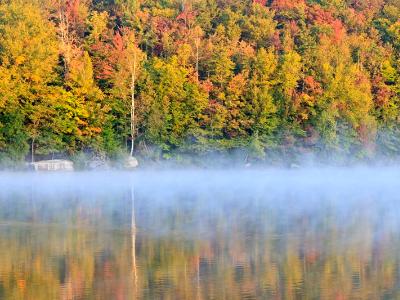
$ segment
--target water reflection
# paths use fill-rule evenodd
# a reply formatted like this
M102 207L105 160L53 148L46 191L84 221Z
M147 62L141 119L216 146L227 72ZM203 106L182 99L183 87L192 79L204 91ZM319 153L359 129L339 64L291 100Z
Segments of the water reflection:
M303 175L284 174L280 177L270 173L227 176L205 174L196 176L161 174L147 174L127 180L125 174L111 175L107 178L98 176L68 175L70 177L48 176L9 178L3 177L0 186L0 299L269 299L391 299L399 297L400 227L400 207L396 183L376 180L374 185L367 177L333 183L328 177L309 174L306 180Z

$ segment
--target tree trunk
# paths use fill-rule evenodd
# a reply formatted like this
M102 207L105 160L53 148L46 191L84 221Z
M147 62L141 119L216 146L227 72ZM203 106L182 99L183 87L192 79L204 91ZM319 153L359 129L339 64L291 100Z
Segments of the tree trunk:
M68 78L69 69L72 57L72 48L74 40L73 35L70 31L70 24L63 5L63 1L58 0L58 4L59 16L58 14L59 22L59 26L58 26L61 43L61 53L63 60L63 68L64 68L63 72L64 78Z
M134 55L133 68L131 76L131 118L130 122L131 128L131 146L130 155L132 158L134 150L135 134L135 93L136 75L137 61L136 63L137 57L136 52Z
M35 140L36 139L32 138L31 145L31 162L34 163L35 161L34 152Z
M199 43L200 43L198 39L196 42L196 69L197 81L199 81Z

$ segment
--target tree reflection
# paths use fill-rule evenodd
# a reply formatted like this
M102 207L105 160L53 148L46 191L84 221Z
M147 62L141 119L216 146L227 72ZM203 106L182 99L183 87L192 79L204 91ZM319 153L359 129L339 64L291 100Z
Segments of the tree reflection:
M134 298L136 298L137 294L137 282L138 280L137 275L136 254L136 230L135 207L135 193L134 188L132 185L130 194L131 196L131 227L132 245L131 249L132 253L132 264L133 284L133 290Z
M345 205L337 205L321 196L320 203L329 203L300 210L287 208L290 197L272 200L248 195L248 199L235 202L221 198L207 200L208 194L193 193L152 196L136 191L131 187L128 210L126 196L121 193L98 193L88 199L77 194L62 196L55 203L53 195L44 195L19 193L0 198L0 298L9 299L155 299L235 299L250 298L290 299L371 299L400 297L398 288L400 255L399 222L399 208L397 204L381 205L374 197L355 200L348 197ZM33 200L34 205L22 205ZM35 218L30 218L34 210Z

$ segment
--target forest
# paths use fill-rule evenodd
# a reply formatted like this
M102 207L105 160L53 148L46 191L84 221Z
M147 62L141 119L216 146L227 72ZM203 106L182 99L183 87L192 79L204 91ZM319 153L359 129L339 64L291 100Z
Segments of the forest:
M400 157L400 1L393 0L0 0L0 161L3 166L44 157L100 157L113 160L132 154L153 161L173 160L186 161L188 157L202 158L212 155L234 155L245 161L271 162L281 159L293 161L308 154L323 159L342 159L350 157L355 160L394 159Z

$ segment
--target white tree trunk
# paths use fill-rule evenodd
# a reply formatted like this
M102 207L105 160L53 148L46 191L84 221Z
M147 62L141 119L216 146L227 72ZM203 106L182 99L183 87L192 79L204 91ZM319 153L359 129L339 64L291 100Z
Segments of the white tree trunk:
M72 39L70 35L70 27L68 18L66 15L61 1L59 1L59 26L59 34L61 42L61 48L62 54L64 61L63 60L64 68L64 76L66 77L68 76L70 61L71 63L71 55Z
M196 69L197 81L199 81L199 42L200 44L199 39L196 43Z
M34 149L35 145L35 140L36 139L32 138L31 145L31 162L34 163L35 161Z
M131 135L131 146L130 155L132 158L134 150L135 134L135 94L136 74L137 64L136 59L137 61L137 57L136 53L134 54L133 69L131 75L131 114L130 118Z

